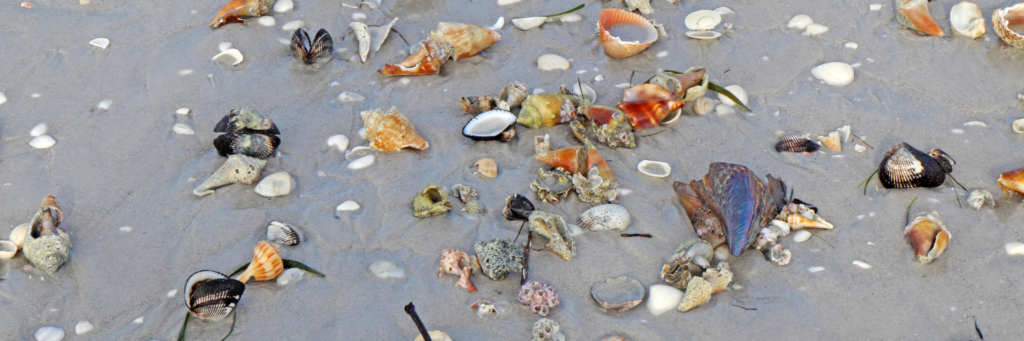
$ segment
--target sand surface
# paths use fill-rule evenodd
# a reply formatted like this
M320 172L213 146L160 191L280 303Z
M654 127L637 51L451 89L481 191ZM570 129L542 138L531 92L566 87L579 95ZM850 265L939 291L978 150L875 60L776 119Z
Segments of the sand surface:
M550 134L554 148L579 145L566 125L535 130L522 127L512 143L474 142L459 134L468 117L457 105L460 96L492 95L513 79L550 92L579 79L597 90L599 104L615 105L622 91L614 85L649 78L657 68L707 67L713 83L741 85L749 94L752 114L686 116L673 124L638 132L636 149L599 149L628 193L619 198L634 218L627 232L652 234L654 238L620 238L617 233L586 232L577 237L578 257L567 262L546 251L530 253L530 277L554 285L563 302L550 313L569 340L596 340L618 334L633 340L716 339L783 339L976 340L975 319L988 340L1021 338L1023 258L1006 256L1004 243L1023 240L1021 200L1000 193L994 181L1000 173L1023 166L1020 137L1009 124L1023 115L1016 95L1022 91L1024 50L1004 47L991 30L978 40L949 36L949 0L928 5L948 37L923 37L897 25L890 1L685 1L679 4L653 0L654 18L670 33L637 56L619 60L605 56L594 33L601 8L624 8L622 1L587 1L580 23L551 23L527 32L505 25L502 40L478 56L445 64L440 75L402 78L381 76L375 70L405 57L409 47L395 34L365 63L348 61L357 47L347 30L354 13L364 13L370 25L401 18L394 27L412 44L422 39L442 20L490 26L497 19L562 12L579 2L529 0L501 8L492 0L383 1L387 10L343 8L342 1L297 0L294 11L274 14L274 28L251 22L212 29L207 25L224 2L191 0L172 2L94 0L86 6L74 1L31 0L32 10L10 1L0 5L0 89L9 100L0 106L0 237L32 217L41 198L52 193L63 209L73 245L71 260L55 274L21 270L27 262L20 254L0 267L0 339L30 339L40 326L63 327L69 340L174 340L186 313L180 291L188 276L201 268L229 272L248 261L271 219L300 226L309 240L283 253L328 274L282 287L272 282L249 284L240 304L233 340L284 339L411 340L417 331L401 306L414 301L428 329L446 331L456 340L526 340L537 317L516 301L518 278L494 281L475 275L476 294L455 287L456 276L436 277L440 252L447 247L469 251L476 241L514 237L520 223L503 220L500 209L507 194L521 193L535 199L528 186L542 164L533 160L533 136ZM609 277L629 274L648 286L659 283L658 272L680 242L695 236L670 184L703 176L710 162L735 162L782 179L837 227L801 244L782 239L793 252L792 264L777 267L752 250L730 260L739 289L725 291L694 311L653 316L643 307L621 314L603 314L589 296L590 285ZM231 185L200 199L190 191L224 162L212 147L213 127L232 107L252 107L274 119L284 141L263 172L289 171L298 183L289 196L267 199L254 194L252 185ZM942 148L958 162L953 174L967 189L986 189L997 195L997 206L979 211L959 207L949 183L936 189L884 190L874 179L865 196L855 185L873 171L887 148L904 140L920 149ZM344 134L361 146L359 111L393 106L406 114L430 145L428 150L378 154L377 163L361 171L349 170L343 154L325 145L329 135ZM902 233L906 205L918 197L911 214L937 210L954 236L945 254L929 266L916 263ZM776 130L824 133L847 124L875 148L810 156L775 153ZM291 66L282 24L301 19L306 30L329 29L340 51L328 70L309 71ZM487 214L453 213L426 219L412 217L411 197L431 182L449 188L459 182L477 189ZM691 11L721 6L735 10L722 21L734 25L717 41L687 40L682 18ZM855 82L845 87L826 86L810 76L810 68L834 60L857 65ZM479 299L512 301L513 312L495 319L481 320L467 306ZM554 206L536 201L539 209L572 219L591 206L573 197ZM830 30L815 38L785 26L796 14L807 14ZM392 260L405 269L406 278L379 280L367 270L377 260ZM223 41L242 51L246 60L234 68L209 61ZM674 171L667 179L650 178L635 170L643 159L667 161ZM219 340L230 325L190 323L189 339ZM535 59L550 52L572 59L570 71L540 72ZM44 122L57 143L52 149L31 149L29 129ZM496 180L473 175L472 164L481 157L495 158L501 170ZM342 104L335 97L345 90L365 95L365 102ZM335 215L334 207L349 199L363 206L358 212ZM170 128L179 121L195 128L195 136L174 135ZM978 0L989 25L992 11L1006 2ZM85 319L96 327L90 334L74 336L74 325ZM111 39L105 51L87 43L98 36ZM867 271L850 264L856 259L875 266ZM113 100L110 110L96 109L103 99ZM184 106L193 110L187 117L173 113ZM983 121L988 127L963 126L968 121Z

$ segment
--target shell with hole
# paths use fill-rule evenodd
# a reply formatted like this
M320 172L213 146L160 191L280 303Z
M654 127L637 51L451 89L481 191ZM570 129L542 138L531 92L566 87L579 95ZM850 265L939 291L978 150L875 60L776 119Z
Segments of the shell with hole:
M985 32L985 26L984 17L978 5L967 1L963 1L953 6L950 13L951 29L957 34L973 39L983 36Z
M274 244L264 241L259 241L255 248L253 258L246 270L239 275L238 281L244 283L251 279L258 281L264 281L274 279L284 271L283 263L278 246Z
M34 266L48 273L55 273L68 259L71 246L70 238L67 232L59 227L63 220L63 213L52 195L47 195L42 201L30 225L29 230L25 237L23 248L24 255Z
M217 322L222 320L230 314L236 306L245 290L245 286L242 282L230 278L222 273L210 270L201 270L192 274L188 279L183 290L186 307L191 315L196 317L205 322Z
M419 150L426 150L429 146L428 142L418 135L408 118L396 109L396 107L392 107L385 112L380 108L360 112L366 129L366 138L370 141L369 148L387 152L393 152L398 151L404 148L411 148Z
M598 23L602 45L606 54L615 58L625 58L638 54L646 49L658 39L658 31L651 23L641 16L627 11L616 9L604 9L599 14Z
M926 154L904 142L891 147L887 152L880 163L878 170L878 177L884 188L934 188L943 184L947 174L952 172L955 162L950 156L941 150L935 148Z
M897 21L902 25L910 28L922 33L934 36L940 37L944 35L942 28L936 23L930 14L927 7L929 0L895 0L896 14Z
M435 184L429 184L423 191L419 191L412 200L414 216L422 218L433 216L447 214L454 205L448 199L447 191Z
M260 113L254 109L244 108L235 108L230 110L228 115L226 115L215 125L214 132L243 134L248 133L258 133L276 135L280 134L279 130L270 118Z
M914 218L906 228L904 233L912 247L915 255L916 260L923 264L927 264L940 256L946 248L951 238L951 235L939 217L937 212L926 213L928 214L923 213Z
M200 197L215 193L213 189L219 187L235 183L251 184L259 180L261 172L267 161L243 155L230 155L223 165L202 183L192 191L194 194Z
M218 12L216 16L211 23L211 27L216 28L224 24L231 22L243 23L245 18L259 17L267 14L273 6L276 0L232 0Z
M992 16L992 25L994 30L1001 40L1008 45L1019 48L1024 48L1024 36L1012 29L1011 26L1016 26L1024 22L1024 3L1019 3L1012 6L995 10Z
M639 162L637 167L639 171L643 174L650 176L659 178L663 178L669 176L671 172L671 167L668 163L656 161L647 160L643 160Z

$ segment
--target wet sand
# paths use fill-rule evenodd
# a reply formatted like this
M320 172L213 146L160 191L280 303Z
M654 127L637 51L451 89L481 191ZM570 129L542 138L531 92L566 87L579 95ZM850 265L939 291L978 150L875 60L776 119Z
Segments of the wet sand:
M338 2L298 0L294 11L274 14L275 28L251 22L212 29L207 25L224 3L192 0L165 4L95 0L87 6L73 1L34 1L32 10L11 2L1 5L0 89L9 100L0 106L0 177L1 236L30 219L44 195L53 194L63 209L73 245L71 260L52 276L20 270L28 262L20 254L0 268L0 333L6 339L30 339L40 326L63 327L68 339L139 340L175 338L185 314L181 290L188 276L201 268L229 272L248 261L269 220L281 220L302 228L309 240L283 253L328 274L283 287L270 282L247 285L232 338L403 340L415 338L416 328L401 307L413 300L428 329L447 331L455 340L528 339L537 316L515 302L519 280L493 281L474 275L475 294L454 286L456 276L435 276L442 249L470 250L476 241L514 237L520 225L500 216L504 198L513 192L527 195L540 163L532 160L534 136L550 134L554 148L578 144L566 125L534 130L521 127L512 143L474 142L459 134L468 117L457 107L460 96L493 95L513 79L551 92L578 79L597 90L599 104L614 105L622 91L615 84L643 81L659 68L707 67L713 83L741 85L749 94L752 114L687 116L670 125L637 132L637 149L599 149L626 190L619 200L633 215L632 233L651 233L655 238L621 238L614 232L578 235L578 256L567 262L546 251L530 254L530 278L554 285L562 301L548 317L559 323L568 340L595 340L618 334L633 340L702 339L976 339L975 320L988 339L1019 339L1024 301L1019 272L1024 259L1006 256L1004 243L1024 240L1020 199L1000 194L994 181L1000 173L1021 167L1020 136L1009 128L1014 119L1024 117L1018 99L1024 50L1002 47L990 25L992 11L1005 3L979 0L989 31L976 41L949 35L949 0L928 5L948 37L922 37L896 24L891 1L806 2L652 1L656 12L648 17L666 24L668 35L637 56L619 60L605 56L594 33L601 8L624 8L622 1L587 1L579 23L551 23L527 32L505 25L502 40L478 56L445 64L440 75L402 78L380 76L375 70L405 58L409 47L394 33L365 64L347 60L357 49L347 28L354 12L364 13L370 25L401 18L395 26L411 44L425 38L440 20L491 26L496 19L558 13L577 3L531 0L500 8L492 1L383 1L390 11L345 8ZM730 261L739 288L715 295L711 302L687 313L671 312L655 317L642 307L620 314L603 314L589 296L590 285L609 277L629 274L648 286L659 283L658 272L679 243L695 236L670 184L703 176L710 162L734 162L782 179L837 227L803 243L781 241L794 252L791 265L774 266L753 249ZM257 196L250 185L231 185L200 199L190 191L224 162L211 146L213 126L233 107L252 107L271 117L282 131L280 153L269 159L264 175L287 170L298 182L291 195L270 199ZM856 185L875 169L887 148L903 140L920 149L942 148L958 162L953 174L967 189L985 189L997 195L997 206L979 211L958 207L950 184L935 189L885 190L873 179L865 196ZM381 154L369 169L349 171L343 154L325 145L329 136L343 133L359 146L360 111L395 106L406 115L430 145L428 150ZM929 265L918 264L902 234L907 203L918 197L911 214L937 210L954 237L944 255ZM341 49L329 70L309 71L292 67L281 25L299 19L310 32L326 27ZM452 213L427 219L413 218L410 199L430 182L449 188L458 182L477 189L487 214ZM843 152L808 156L774 152L778 130L823 134L847 124L875 148L859 154L847 143ZM691 11L721 6L735 10L722 21L734 25L717 41L687 40L682 18ZM858 63L855 82L845 87L826 86L810 76L810 68L831 61ZM479 299L512 301L513 313L482 321L467 306ZM590 205L572 197L554 206L534 200L539 209L573 220ZM830 30L815 38L785 27L796 14L806 14ZM392 260L405 269L405 279L379 280L366 269L377 260ZM246 61L233 68L209 61L225 40L243 53ZM669 162L674 172L664 180L640 175L635 166L643 159ZM545 72L536 69L536 58L551 52L573 60L570 71ZM29 148L29 129L44 122L57 143L52 149ZM189 339L220 339L230 325L190 323ZM495 180L472 175L472 164L481 157L495 158L501 171ZM333 207L349 199L359 202L361 211L336 215ZM367 96L364 102L340 104L335 97L346 90ZM195 136L174 135L170 128L179 121L195 128ZM86 319L96 327L89 335L73 336L75 324ZM111 39L105 51L87 44L98 36ZM102 99L114 100L108 111L95 108ZM851 264L855 259L875 266L867 271ZM181 106L193 109L191 116L174 115ZM963 126L968 121L984 121L988 127ZM870 3L882 3L882 11L869 11ZM808 273L811 266L824 266L825 272Z

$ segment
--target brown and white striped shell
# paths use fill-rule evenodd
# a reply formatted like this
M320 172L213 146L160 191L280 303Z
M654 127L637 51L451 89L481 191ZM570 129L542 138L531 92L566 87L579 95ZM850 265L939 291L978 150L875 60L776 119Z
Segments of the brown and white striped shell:
M775 146L775 150L778 152L799 152L812 153L818 151L822 145L812 140L805 134L790 133L782 136Z
M184 299L189 313L204 321L215 322L222 320L233 311L245 290L244 284L221 273L209 270L201 270L191 275L184 286Z
M883 158L878 169L878 177L884 188L915 188L919 187L932 188L940 186L944 181L947 173L951 172L955 163L949 155L938 149L934 149L927 154L905 143L900 143L889 149Z

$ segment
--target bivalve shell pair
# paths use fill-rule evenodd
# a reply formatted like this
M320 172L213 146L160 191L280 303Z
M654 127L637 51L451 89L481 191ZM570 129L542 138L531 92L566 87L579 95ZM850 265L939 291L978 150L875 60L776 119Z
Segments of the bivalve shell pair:
M604 9L599 13L598 24L603 48L606 54L615 58L626 58L640 53L656 41L658 37L658 31L651 23L641 16L627 11L616 9Z
M684 22L686 27L691 30L685 33L686 36L696 39L715 39L721 36L721 33L712 31L722 20L721 15L717 12L709 10L699 10L687 15Z
M462 131L463 135L474 140L498 140L504 142L511 140L515 135L515 124L518 116L504 110L490 110L479 114L470 120L464 127Z
M923 264L927 264L940 256L946 248L951 238L951 235L939 217L937 211L925 214L920 214L907 226L904 233L911 245L915 254L916 259Z
M935 148L926 154L906 143L900 143L887 151L879 166L878 173L879 180L885 188L915 188L919 187L932 188L942 185L947 174L953 170L955 162L950 156L941 150Z
M292 58L306 65L310 65L317 69L330 63L333 58L334 49L331 35L324 29L318 30L312 40L309 36L302 28L297 28L290 41L290 52Z
M1018 25L1024 22L1024 3L1019 3L1012 6L995 10L992 16L992 21L993 29L1003 42L1011 46L1019 48L1024 48L1024 36L1010 28L1011 25Z
M233 311L245 290L244 284L221 273L209 270L201 270L191 275L186 282L184 289L184 296L186 307L190 314L206 322L214 322L221 321Z
M965 36L972 39L983 36L985 32L985 26L984 17L978 5L967 1L963 1L953 6L950 13L950 18L952 30L957 34Z

